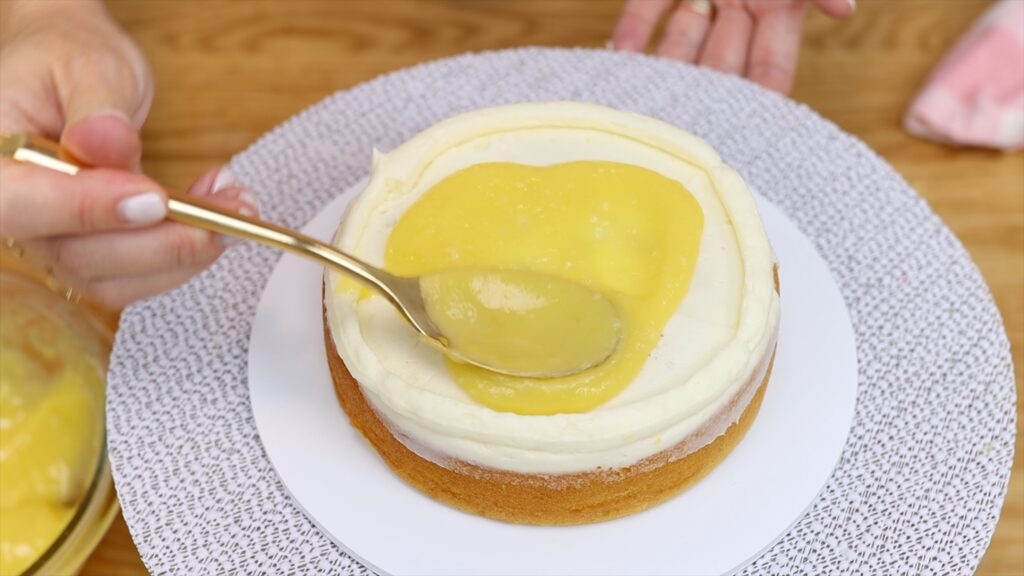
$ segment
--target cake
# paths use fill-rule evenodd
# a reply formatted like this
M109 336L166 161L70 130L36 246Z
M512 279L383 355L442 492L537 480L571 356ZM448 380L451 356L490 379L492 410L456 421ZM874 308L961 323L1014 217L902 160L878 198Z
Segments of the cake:
M771 373L779 322L777 264L752 196L740 175L725 164L707 143L678 127L641 115L583 103L557 102L511 105L474 111L437 123L386 154L375 154L369 183L350 206L333 241L337 247L402 276L470 266L534 270L576 281L607 296L620 309L626 331L617 351L600 366L562 378L514 378L453 362L422 340L385 300L332 271L324 276L324 326L328 360L337 395L350 420L397 475L430 497L468 512L515 523L554 525L589 523L616 518L654 506L685 489L722 461L742 438L756 416Z

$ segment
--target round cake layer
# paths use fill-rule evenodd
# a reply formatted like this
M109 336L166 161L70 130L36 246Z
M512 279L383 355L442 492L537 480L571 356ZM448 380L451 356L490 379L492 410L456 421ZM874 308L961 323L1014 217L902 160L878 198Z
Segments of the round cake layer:
M778 299L772 287L773 256L750 193L739 176L723 163L707 144L685 131L643 116L577 103L517 105L478 111L447 120L418 135L389 154L376 156L371 182L351 206L335 243L377 265L383 262L385 245L397 218L435 183L466 166L491 161L544 165L579 160L612 160L648 168L682 183L701 204L706 222L698 261L690 289L664 331L664 335L635 380L614 399L586 413L531 416L497 412L473 402L452 380L438 352L423 344L382 298L357 299L352 293L333 290L339 278L328 274L325 306L336 349L361 386L366 399L411 450L434 463L454 459L490 469L530 474L564 474L603 468L624 468L676 445L728 411L728 401L771 355L778 323ZM740 416L742 405L728 414L709 442Z
M708 422L708 430L724 426L726 430L707 443L700 432L678 444L651 456L630 467L559 475L536 475L489 469L451 458L438 463L422 457L407 447L408 440L392 430L366 400L361 388L338 355L330 332L325 321L325 339L329 364L337 395L350 420L382 457L392 470L408 483L434 499L471 513L514 523L541 525L569 525L606 521L644 510L667 500L700 479L725 458L744 436L758 413L771 372L774 353L760 372L749 380L728 402L730 407L721 414L740 412L736 422Z

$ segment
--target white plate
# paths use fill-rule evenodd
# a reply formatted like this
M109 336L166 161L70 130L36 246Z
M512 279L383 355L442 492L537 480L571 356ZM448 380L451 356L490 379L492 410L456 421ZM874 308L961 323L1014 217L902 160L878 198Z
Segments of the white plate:
M807 238L775 206L758 197L764 221L780 263L782 319L775 367L757 419L735 450L705 478L679 496L643 513L604 523L574 527L536 527L507 524L460 512L430 499L400 481L351 426L336 399L326 360L322 330L321 267L286 254L274 269L259 304L250 341L248 373L251 400L257 428L270 461L298 506L341 547L376 571L406 575L599 575L716 574L730 572L753 560L786 532L811 504L830 475L844 447L856 405L857 371L854 336L844 302L826 265ZM303 231L315 237L330 239L352 194L352 189L329 204Z

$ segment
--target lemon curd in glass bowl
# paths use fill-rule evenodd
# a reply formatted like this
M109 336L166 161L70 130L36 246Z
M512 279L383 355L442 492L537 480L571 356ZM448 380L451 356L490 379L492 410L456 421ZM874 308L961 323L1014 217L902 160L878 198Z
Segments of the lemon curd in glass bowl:
M75 573L103 535L118 510L105 449L104 404L106 364L111 344L111 334L82 307L67 302L41 285L0 271L0 575Z

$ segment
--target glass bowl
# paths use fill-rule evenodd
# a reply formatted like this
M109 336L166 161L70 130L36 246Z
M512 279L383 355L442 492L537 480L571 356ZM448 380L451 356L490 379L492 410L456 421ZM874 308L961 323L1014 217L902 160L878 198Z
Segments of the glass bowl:
M27 575L76 574L109 527L119 509L107 456L104 405L106 369L113 335L86 307L68 302L43 285L0 270L0 352L7 357L0 360L0 404L7 413L0 412L0 445L7 463L7 496L0 496L0 515L7 515L9 521L0 523L0 572Z

